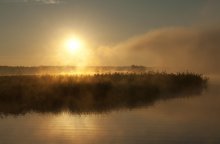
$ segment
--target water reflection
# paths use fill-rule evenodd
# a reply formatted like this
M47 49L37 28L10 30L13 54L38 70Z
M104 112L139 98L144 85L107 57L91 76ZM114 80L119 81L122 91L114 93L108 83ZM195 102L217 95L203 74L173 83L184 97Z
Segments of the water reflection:
M70 143L78 143L82 144L93 143L110 143L131 144L135 143L139 144L154 143L161 144L167 143L172 144L187 143L191 144L198 143L202 144L211 143L217 144L220 143L220 117L219 113L220 105L220 85L219 84L211 84L208 90L203 93L198 97L169 99L168 101L157 101L157 103L151 107L145 108L144 107L131 110L113 111L109 113L83 114L71 114L67 112L63 112L55 114L53 113L30 113L23 116L16 116L10 115L0 120L0 143L6 144L17 143L27 144L31 143L35 144L40 143L52 143L56 144L63 143L69 144Z
M181 98L185 97L185 98L197 96L201 95L204 90L203 86L192 90L173 94L164 94L150 95L145 93L141 93L134 91L128 95L110 95L97 98L91 95L86 95L83 97L74 98L68 97L50 97L50 99L44 99L40 101L36 101L35 99L31 99L28 103L22 100L13 102L9 101L0 101L0 111L1 117L12 115L24 115L28 113L34 112L39 113L53 113L55 114L65 112L80 114L91 113L104 113L109 112L114 110L129 109L152 106L156 102L162 100L167 100L175 98Z

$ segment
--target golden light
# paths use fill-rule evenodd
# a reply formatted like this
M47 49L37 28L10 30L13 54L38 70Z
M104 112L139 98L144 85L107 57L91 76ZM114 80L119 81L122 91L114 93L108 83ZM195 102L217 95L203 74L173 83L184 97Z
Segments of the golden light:
M62 112L62 113L55 115L51 115L51 117L47 117L46 119L48 120L44 121L43 121L42 125L41 125L43 129L46 128L48 129L47 133L42 132L45 134L45 137L54 138L62 136L66 137L67 136L71 136L67 138L69 139L67 140L74 141L82 141L82 139L88 143L94 138L93 142L97 138L99 133L96 133L96 131L98 131L100 129L97 124L97 116L95 115L88 116L83 114L79 116L77 115L73 115L67 112ZM84 138L83 136L84 136L89 133L88 132L83 130L85 130L88 129L94 131L91 136L87 139Z
M90 50L88 45L88 41L85 41L87 40L83 38L78 36L65 36L62 40L60 44L61 44L59 49L57 51L58 62L62 64L63 65L67 65L82 66L86 66L90 61L91 50Z
M66 45L66 49L67 47L68 51L72 53L79 52L82 50L83 46L83 44L81 40L77 38L72 38L68 40L67 39Z

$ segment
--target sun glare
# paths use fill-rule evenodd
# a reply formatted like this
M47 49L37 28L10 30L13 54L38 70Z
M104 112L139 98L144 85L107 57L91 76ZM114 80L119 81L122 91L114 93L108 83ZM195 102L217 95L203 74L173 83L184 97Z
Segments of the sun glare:
M79 52L80 50L81 48L82 50L83 44L80 39L74 38L67 40L66 45L67 48L69 52L75 53L73 52Z
M88 47L88 42L86 42L86 40L80 37L72 36L68 37L65 37L62 42L62 45L57 53L59 58L59 62L60 62L64 65L70 65L83 66L88 64L90 57L91 50Z

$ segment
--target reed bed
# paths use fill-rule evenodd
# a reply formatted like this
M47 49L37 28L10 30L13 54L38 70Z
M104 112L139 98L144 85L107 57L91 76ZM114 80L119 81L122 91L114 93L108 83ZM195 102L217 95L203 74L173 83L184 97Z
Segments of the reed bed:
M165 73L149 72L147 73L112 73L88 75L28 75L6 76L0 76L0 114L2 115L15 114L13 115L25 114L30 112L49 113L58 113L63 111L67 111L73 113L79 113L104 112L126 108L134 108L140 106L147 106L153 104L156 100L169 99L179 97L188 97L192 95L196 95L201 94L203 90L207 87L207 78L202 75L193 73Z

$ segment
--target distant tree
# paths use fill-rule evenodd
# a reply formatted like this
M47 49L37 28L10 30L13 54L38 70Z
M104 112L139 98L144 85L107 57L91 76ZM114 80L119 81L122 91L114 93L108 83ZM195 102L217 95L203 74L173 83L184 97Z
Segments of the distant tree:
M142 73L146 72L146 68L144 66L132 65L131 66L131 71L137 73Z

